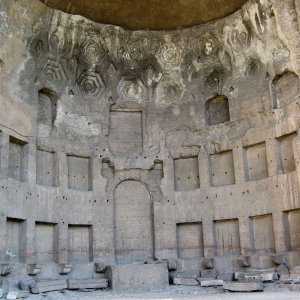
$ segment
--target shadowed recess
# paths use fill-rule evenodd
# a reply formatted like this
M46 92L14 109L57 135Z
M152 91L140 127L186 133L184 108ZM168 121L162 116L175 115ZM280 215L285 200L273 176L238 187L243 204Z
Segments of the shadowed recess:
M99 23L118 25L133 30L145 29L156 30L164 30L188 27L202 24L213 21L226 16L241 8L241 7L247 0L154 0L88 0L40 0L49 7L61 10L70 14L78 14Z

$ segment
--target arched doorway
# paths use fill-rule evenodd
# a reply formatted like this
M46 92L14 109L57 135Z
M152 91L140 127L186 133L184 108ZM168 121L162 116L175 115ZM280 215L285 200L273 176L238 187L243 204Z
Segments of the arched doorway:
M154 252L153 221L151 197L146 187L138 181L130 180L122 182L118 185L115 191L114 208L115 236L115 243L116 263L130 263L139 260L144 260L153 257Z

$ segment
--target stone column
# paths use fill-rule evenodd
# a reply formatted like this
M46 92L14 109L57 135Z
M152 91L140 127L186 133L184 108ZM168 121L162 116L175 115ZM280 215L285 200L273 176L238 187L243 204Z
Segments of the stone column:
M214 231L213 233L213 221L211 220L204 220L202 221L203 231L203 236L204 252L204 256L206 257L210 257L214 256L215 252Z
M33 187L36 183L36 148L35 141L32 141L34 142L30 142L30 143L24 147L27 147L27 170L25 169L24 168L25 178L27 177L28 180L28 184Z
M240 240L241 254L244 255L251 255L252 251L251 240L251 235L249 218L247 217L243 217L239 218L239 224Z
M35 252L35 223L34 219L27 219L26 221L22 222L20 230L21 239L20 242L21 253L20 258L23 262L23 259L26 263L30 263L34 262L35 256L34 258Z
M278 174L278 164L276 139L275 138L271 138L267 140L266 141L266 151L267 155L268 171L269 177L274 176Z
M0 261L5 261L6 257L5 253L6 251L6 224L7 218L5 214L3 213L1 213L0 216Z
M65 152L60 150L59 149L57 154L58 164L58 169L59 177L58 184L60 188L64 189L68 189L68 170L67 157Z
M9 136L7 133L1 132L0 135L0 158L0 179L4 179L8 177L9 171Z
M58 263L68 263L68 224L65 223L67 222L61 222L57 224L58 228L58 247L57 245L58 251Z
M205 152L207 151L200 151L199 156L198 154L199 173L200 184L200 188L206 188L210 187L210 174L209 159L209 155Z
M287 251L285 236L284 226L283 217L283 213L281 212L275 212L277 213L273 213L273 226L274 230L275 246L276 253L282 253L286 251Z
M235 176L235 180L236 184L240 184L244 183L246 179L245 170L245 158L243 145L242 140L237 140L239 141L236 141L235 145L232 150L233 152L234 172Z

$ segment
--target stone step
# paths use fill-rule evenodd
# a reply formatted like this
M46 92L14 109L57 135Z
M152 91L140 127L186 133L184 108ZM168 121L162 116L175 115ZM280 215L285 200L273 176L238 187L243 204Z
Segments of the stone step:
M46 292L55 291L60 290L67 289L67 281L65 280L50 280L48 281L43 281L35 282L37 283L33 286L31 286L31 291L34 295L35 294Z
M107 288L108 286L108 280L104 278L98 278L96 279L69 279L68 282L68 289L96 289Z
M198 283L197 279L190 277L191 278L185 277L174 277L173 282L174 285L182 285L191 286L195 286L199 285L199 281Z
M226 290L234 292L250 292L259 291L263 291L263 283L261 282L224 282L223 285L223 289Z
M217 279L204 279L198 278L199 283L200 281L200 286L203 287L208 287L223 286L223 280Z
M30 294L29 291L22 290L20 291L12 291L7 294L7 299L13 300L16 299L20 299L29 297Z

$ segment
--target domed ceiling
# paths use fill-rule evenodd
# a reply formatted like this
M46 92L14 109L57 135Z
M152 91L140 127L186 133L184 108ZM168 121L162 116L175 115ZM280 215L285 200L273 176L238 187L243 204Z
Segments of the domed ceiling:
M145 29L156 30L163 30L174 29L198 25L213 21L226 16L238 10L247 0L153 0L40 0L49 7L61 10L68 13L81 15L99 23L118 25L133 30Z

